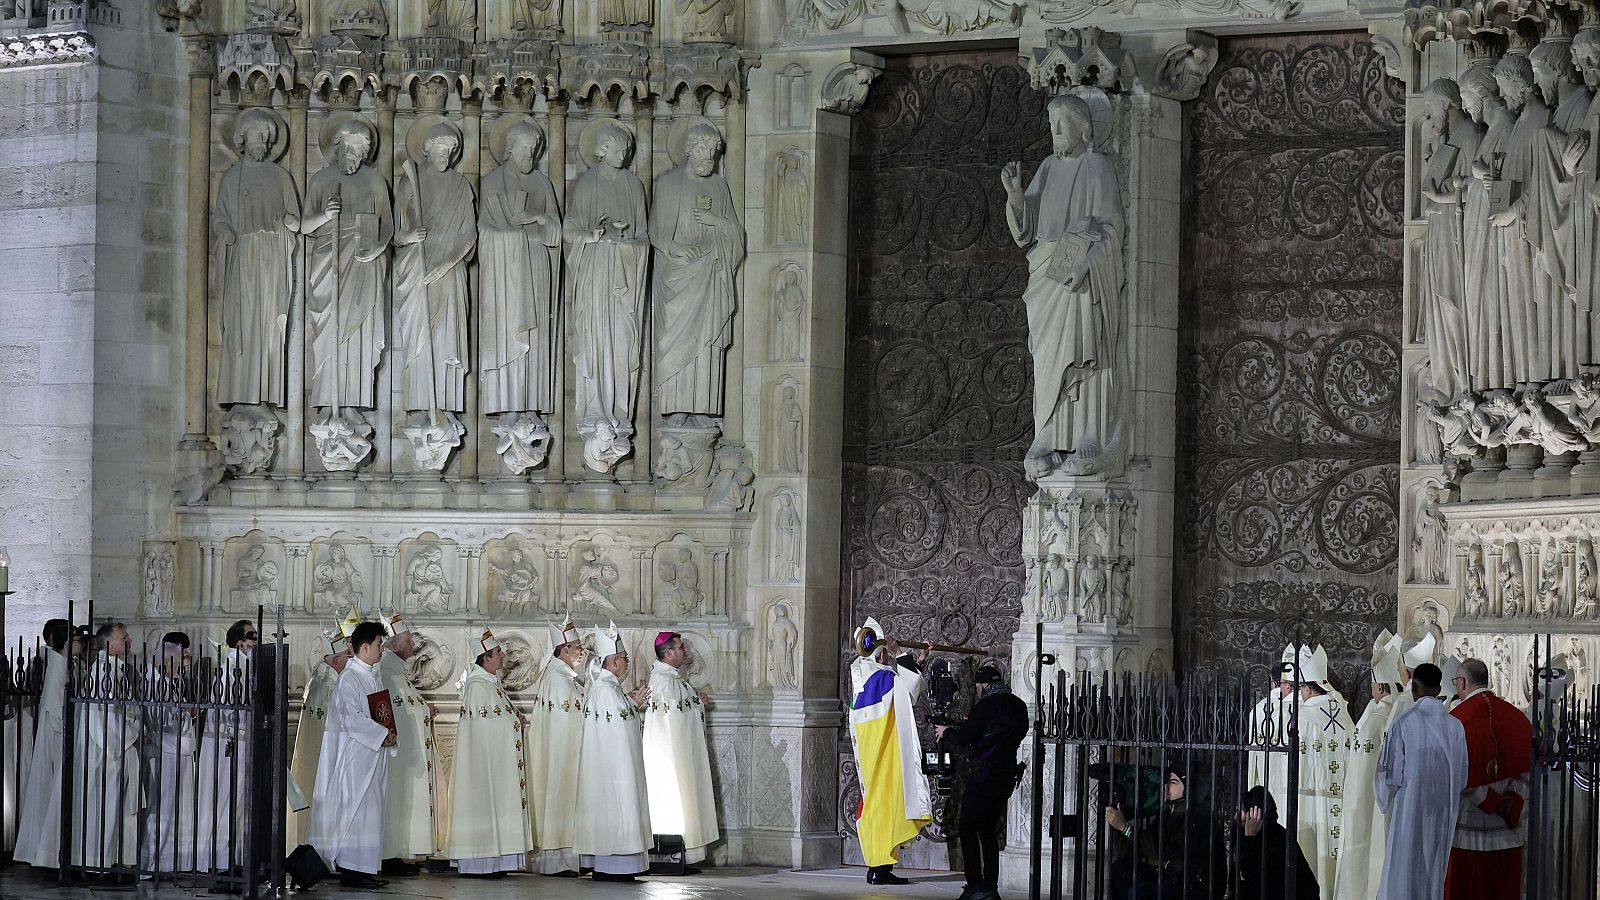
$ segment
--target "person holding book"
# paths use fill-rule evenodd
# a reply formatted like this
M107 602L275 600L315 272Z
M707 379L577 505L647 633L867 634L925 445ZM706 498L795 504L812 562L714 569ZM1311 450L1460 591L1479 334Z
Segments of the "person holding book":
M329 868L339 872L341 886L371 889L387 883L374 877L382 864L382 843L389 761L394 755L397 742L392 705L387 692L383 690L378 668L384 649L385 627L377 622L363 622L352 631L349 642L354 655L338 679L330 704L313 798L310 842Z

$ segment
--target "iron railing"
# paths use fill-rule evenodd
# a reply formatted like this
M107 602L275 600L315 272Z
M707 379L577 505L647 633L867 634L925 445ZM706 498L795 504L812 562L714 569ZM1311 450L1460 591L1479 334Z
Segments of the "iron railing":
M1527 896L1565 900L1600 900L1600 805L1595 794L1600 783L1600 686L1592 686L1583 693L1569 689L1576 661L1552 654L1553 639L1548 634L1535 641L1532 685L1536 685L1529 709L1534 738L1528 807L1528 848L1524 871Z

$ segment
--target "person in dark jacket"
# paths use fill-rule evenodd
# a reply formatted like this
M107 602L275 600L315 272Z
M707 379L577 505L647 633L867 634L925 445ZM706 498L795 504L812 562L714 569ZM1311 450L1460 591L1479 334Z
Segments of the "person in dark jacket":
M1001 828L1007 803L1017 784L1020 771L1017 759L1017 750L1029 727L1026 703L1011 693L998 666L984 665L973 678L983 692L962 724L936 727L936 737L950 746L966 748L967 777L958 820L958 830L967 878L960 900L998 900L997 886Z
M1227 865L1224 839L1205 801L1205 797L1180 765L1170 764L1164 770L1163 800L1156 814L1128 820L1128 813L1116 804L1106 808L1105 821L1112 835L1113 861L1109 875L1110 899L1115 900L1221 900L1224 894Z
M1316 877L1297 841L1291 841L1286 830L1279 822L1275 800L1264 786L1255 786L1246 793L1239 814L1240 831L1238 857L1233 876L1236 900L1318 900L1320 892ZM1292 894L1286 881L1286 851L1292 853L1296 874Z

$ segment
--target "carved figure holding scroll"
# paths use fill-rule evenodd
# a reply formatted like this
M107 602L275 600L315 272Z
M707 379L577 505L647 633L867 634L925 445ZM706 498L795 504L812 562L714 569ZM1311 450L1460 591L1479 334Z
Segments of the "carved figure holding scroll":
M584 439L584 464L596 472L607 472L632 450L633 417L641 360L641 329L648 260L648 236L644 188L638 177L624 167L632 150L632 137L619 123L604 124L594 139L593 164L576 182L564 227L570 273L567 283L574 365L576 370L577 428Z
M211 221L220 291L221 346L216 397L217 404L267 404L285 407L287 325L299 287L300 202L292 176L273 160L281 148L281 124L275 114L260 108L242 111L234 125L233 145L240 159L225 172L218 187Z
M397 337L402 352L401 389L403 409L427 414L429 426L439 427L465 409L468 286L467 263L478 243L473 190L465 177L453 168L460 155L463 140L457 127L442 119L416 123L407 142L411 156L403 165L396 198L395 312Z
M560 277L561 215L552 181L535 165L546 145L543 131L532 121L519 121L491 135L491 151L504 144L498 155L501 165L483 179L480 218L480 405L484 413L503 415L496 432L508 443L501 455L508 469L518 472L543 461L551 434L542 416L555 410L553 390L557 293Z
M1092 118L1086 101L1074 96L1057 96L1048 105L1054 152L1042 162L1031 183L1023 190L1020 163L1008 163L1001 172L1007 199L1007 221L1017 245L1028 249L1029 281L1023 297L1028 317L1029 347L1034 363L1034 441L1024 457L1028 476L1035 481L1062 467L1077 475L1095 472L1118 439L1115 374L1121 338L1120 294L1123 283L1122 242L1123 210L1112 160L1092 147Z
M725 356L732 339L732 321L737 303L737 272L745 257L745 238L726 179L715 169L724 144L720 134L709 122L690 126L684 139L683 161L656 180L649 238L655 250L654 287L654 331L657 338L655 372L658 414L723 415Z

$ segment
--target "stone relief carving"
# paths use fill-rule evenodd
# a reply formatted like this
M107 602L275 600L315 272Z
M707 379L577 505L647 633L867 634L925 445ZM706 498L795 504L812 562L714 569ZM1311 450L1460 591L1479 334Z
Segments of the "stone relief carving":
M648 32L653 22L654 3L650 0L599 0L599 19L601 30L609 32Z
M657 576L666 587L666 596L668 603L667 615L675 617L689 617L703 614L706 597L700 586L700 569L687 538L680 537L671 544L658 548L656 555L656 566Z
M1418 465L1437 465L1442 461L1443 443L1440 431L1434 426L1433 409L1437 395L1429 385L1431 366L1430 360L1423 360L1408 369L1408 385L1417 405L1405 421L1409 439L1411 462Z
M232 146L239 159L223 174L216 191L211 218L222 342L216 384L216 402L222 406L262 404L285 407L288 318L299 291L300 200L291 175L276 162L288 148L288 128L279 115L268 108L241 111L233 125Z
M514 632L510 634L500 635L496 637L505 649L505 661L500 681L508 691L517 692L527 690L534 682L541 670L540 660L529 640L521 634Z
M491 574L491 594L511 615L523 615L544 609L539 587L540 575L535 560L519 539L511 538L498 547L486 548L484 558Z
M1449 543L1445 520L1438 507L1440 503L1448 500L1446 489L1437 481L1430 479L1420 483L1413 489L1412 522L1413 531L1410 544L1410 581L1419 584L1446 584L1448 579Z
M1471 548L1466 568L1466 584L1463 610L1466 616L1481 618L1489 615L1489 602L1487 578L1483 549L1476 545Z
M773 408L774 424L771 434L775 440L774 472L784 474L800 474L803 470L803 408L798 396L799 384L792 379L786 378L777 386L778 396Z
M337 34L357 35L374 38L384 37L388 30L388 17L381 0L341 0L333 9L330 21L330 30Z
M338 410L329 407L321 412L316 422L310 426L323 466L329 472L353 472L371 452L373 428L358 411L350 409Z
M480 407L485 413L502 415L492 432L501 438L496 450L507 470L518 475L543 463L552 434L542 417L554 411L555 315L558 304L562 222L552 181L535 166L545 147L544 131L528 117L505 116L490 133L490 150L501 165L483 179L479 227L479 254L481 309L479 327Z
M803 362L806 354L808 307L804 285L805 270L799 263L786 259L774 272L774 310L772 330L772 359L777 362Z
M1500 607L1502 616L1514 618L1524 615L1527 611L1526 598L1526 586L1523 563L1519 545L1511 542L1503 548L1500 569Z
M413 628L412 633L416 648L407 676L412 685L420 691L432 691L443 687L458 673L452 653L446 643L438 639L430 629Z
M749 451L741 447L723 446L715 451L715 468L706 496L706 509L720 511L748 510L752 508L755 494L754 486L755 474Z
M1175 100L1186 101L1196 99L1218 60L1215 45L1180 43L1167 51L1159 65L1155 93Z
M882 68L856 63L845 63L835 68L824 81L821 93L820 109L853 116L862 109L865 103L872 83L882 72Z
M230 609L237 611L250 610L259 606L272 607L277 605L278 590L276 586L279 573L278 563L269 557L266 545L259 543L251 543L235 563L233 588L230 592Z
M1036 481L1058 470L1079 476L1114 469L1121 438L1116 383L1122 326L1117 315L1125 271L1122 261L1122 204L1111 158L1091 147L1094 138L1091 109L1083 99L1069 95L1054 97L1049 104L1054 153L1042 162L1031 183L1024 189L1020 163L1008 163L1002 171L1008 225L1018 246L1028 249L1029 281L1024 297L1029 319L1029 347L1034 363L1034 441L1024 457L1027 474Z
M576 611L620 615L624 614L615 601L613 590L620 579L620 573L603 548L592 547L583 551L581 561L576 570L574 580L575 588L570 599L569 612Z
M319 549L318 558L313 569L313 609L322 612L340 613L353 609L366 613L364 575L350 558L348 546L339 542L332 542ZM377 605L383 606L381 598Z
M674 167L655 181L649 236L655 251L653 294L656 342L654 372L657 413L668 417L678 414L717 417L723 414L725 354L732 340L732 320L737 304L737 274L745 255L745 237L727 181L716 169L723 150L722 134L709 122L685 119L675 124L669 133L668 148Z
M1092 621L1103 619L1106 614L1106 599L1108 590L1106 568L1099 554L1089 553L1082 562L1079 577L1079 587L1077 609L1078 614L1085 619Z
M772 158L769 188L767 194L769 206L768 243L775 247L804 247L810 245L811 197L808 169L809 163L808 154L797 148L792 147L781 150Z
M221 428L223 460L230 471L237 475L252 475L269 470L277 450L279 433L283 430L282 422L270 406L241 404L230 407L223 417Z
M644 188L638 177L625 168L633 147L632 134L614 120L596 119L582 131L580 154L588 168L574 184L564 225L569 276L567 286L573 358L577 376L577 429L584 439L584 465L597 472L607 472L632 450L632 414L640 368L640 327L646 290L645 279L649 251Z
M731 42L729 22L734 10L734 0L675 0L675 6L680 20L683 40L687 42L703 42L724 43Z
M781 602L773 604L767 631L767 674L769 686L776 690L793 690L798 688L796 651L799 647L799 630L791 614L788 604Z
M517 32L540 32L558 35L562 27L562 0L512 0L511 29Z
M713 447L721 433L720 427L710 417L678 413L669 417L657 427L658 452L654 462L654 471L658 484L665 489L695 493L705 491L712 480Z
M143 599L142 610L145 616L152 618L173 618L175 614L173 603L173 582L175 571L175 543L163 541L159 542L146 542L143 563Z
M1044 565L1044 579L1041 609L1041 616L1046 621L1060 621L1071 607L1071 589L1068 571L1062 554L1050 554Z
M416 548L406 561L404 576L405 608L424 613L445 613L457 610L459 605L454 602L456 587L449 579L445 570L443 550L439 546L425 544Z
M801 547L802 521L799 509L800 503L793 491L785 489L776 493L770 534L769 555L769 579L782 583L798 583L801 577L802 552Z

